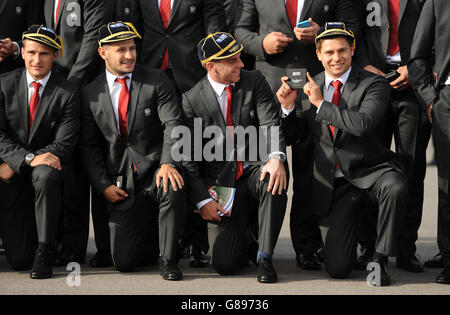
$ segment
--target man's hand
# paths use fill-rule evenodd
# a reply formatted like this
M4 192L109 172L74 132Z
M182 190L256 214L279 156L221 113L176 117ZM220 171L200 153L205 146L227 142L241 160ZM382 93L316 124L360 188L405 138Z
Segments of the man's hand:
M302 41L308 43L314 43L315 41L317 31L320 29L320 26L311 19L313 18L309 18L308 21L309 21L311 25L310 27L302 28L295 27L294 29L294 33L296 37L299 41Z
M265 36L262 43L264 51L269 55L272 55L282 53L284 50L288 45L288 43L293 41L293 39L288 37L282 33L280 32L272 32Z
M182 177L176 169L168 164L162 164L156 176L156 184L159 189L160 185L161 179L163 180L163 184L164 192L168 192L169 186L169 179L174 191L176 191L179 189L177 188L182 189L184 182Z
M221 218L218 214L218 212L220 212L227 216L228 212L223 209L216 201L210 201L200 209L200 213L203 219L209 221L216 221L220 222Z
M60 171L62 170L60 159L55 155L49 152L46 153L38 155L36 155L32 161L31 160L30 166L34 168L41 165L46 165L50 167L52 167Z
M103 194L108 201L112 203L117 203L117 202L125 200L128 196L128 194L123 190L114 185L112 185L105 189L105 190Z
M377 68L371 65L368 65L364 67L364 70L368 71L381 76L385 76L386 74Z
M322 92L321 92L320 88L313 79L307 71L307 76L309 83L306 83L303 89L306 96L307 95L309 99L309 100L314 106L318 108L322 102L323 100Z
M285 76L281 78L282 84L278 91L277 91L276 95L280 103L286 110L290 110L294 107L296 98L297 98L297 91L291 89L287 82L290 79L286 76Z
M402 66L397 69L397 71L400 75L398 78L390 83L391 88L396 91L402 91L410 87L410 83L407 66Z
M434 101L432 101L428 106L426 110L426 111L428 118L429 122L432 123L432 108L434 104Z
M283 162L278 159L270 159L263 168L261 174L260 181L264 181L266 174L269 173L270 175L269 184L266 192L272 192L272 195L276 195L277 190L279 195L281 195L283 191L287 189L287 177Z
M17 51L17 47L14 43L10 38L8 38L0 40L0 62L12 55L14 55Z
M15 175L14 171L10 168L8 164L4 163L3 163L1 164L0 165L0 180L8 184L11 183L10 179Z

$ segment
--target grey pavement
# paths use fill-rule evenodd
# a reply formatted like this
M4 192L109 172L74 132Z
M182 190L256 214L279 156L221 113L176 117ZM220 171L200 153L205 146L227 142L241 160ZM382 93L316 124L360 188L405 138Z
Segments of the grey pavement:
M365 295L398 294L450 294L450 285L437 284L434 281L441 269L427 269L423 274L415 274L404 271L395 267L395 259L391 257L389 266L393 282L390 287L370 287L366 282L366 271L353 271L349 278L341 280L331 279L324 270L318 271L305 271L296 266L295 257L289 234L289 212L287 212L274 257L274 264L278 272L279 282L274 284L261 284L257 282L255 266L250 266L234 276L218 276L211 267L196 269L189 267L188 259L183 259L180 264L184 274L184 280L175 282L166 281L161 278L157 266L143 267L131 273L121 274L110 268L94 269L85 264L81 265L80 286L69 286L66 279L69 272L63 267L54 268L55 277L47 280L31 280L28 272L17 272L11 270L4 256L0 256L0 294L90 294L139 294L162 295L203 295L207 294L236 295L292 295L311 294L315 295L338 294L361 294ZM437 174L435 166L429 166L427 170L423 219L417 244L418 252L423 262L437 253L436 235L437 217ZM95 254L95 248L91 227L87 261ZM432 149L428 150L428 159L431 159Z

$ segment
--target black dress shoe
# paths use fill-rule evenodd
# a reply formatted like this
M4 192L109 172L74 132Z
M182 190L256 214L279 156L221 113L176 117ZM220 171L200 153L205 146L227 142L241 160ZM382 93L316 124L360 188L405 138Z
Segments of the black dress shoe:
M321 265L317 257L317 256L312 253L301 253L296 256L297 266L298 266L305 270L319 270L321 269Z
M437 283L444 284L450 284L450 267L446 266L443 271L437 276L436 281Z
M55 247L49 244L39 243L38 249L37 249L32 269L30 275L30 279L45 279L53 277L52 267L55 258L55 254L56 250Z
M428 268L444 268L444 264L442 255L439 252L438 254L434 256L429 260L425 262L425 267Z
M357 259L356 263L354 267L355 270L364 271L366 271L368 263L372 261L373 259L374 250L370 250L368 247L364 246L362 247L361 248L361 253L360 255Z
M382 286L389 286L391 283L391 279L388 270L387 266L388 264L388 258L379 254L375 253L372 262L375 262L379 264L380 268L380 281L379 285ZM370 269L369 274L372 273L372 269L371 271Z
M266 257L261 256L257 264L257 280L261 283L274 283L278 281L277 273L276 272L270 259L264 258Z
M202 251L204 250L195 249L194 247L192 254L191 260L189 263L190 266L194 268L199 268L208 267L210 263L210 258Z
M100 254L97 252L94 256L89 262L89 265L93 268L100 268L111 267L113 266L113 262L111 256L112 255L104 255Z
M178 265L175 261L166 259L162 257L160 257L160 272L164 280L181 280L183 279L183 275L181 270L179 269Z
M411 255L413 256L409 256L403 257L401 256L397 258L397 267L405 270L409 272L417 273L421 273L424 272L424 266L423 266L415 255Z

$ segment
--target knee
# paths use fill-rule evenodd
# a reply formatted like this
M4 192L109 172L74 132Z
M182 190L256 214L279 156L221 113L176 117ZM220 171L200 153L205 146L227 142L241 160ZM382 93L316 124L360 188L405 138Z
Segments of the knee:
M332 264L325 264L325 269L329 275L333 278L338 279L343 279L347 277L349 275L353 268L353 264L345 263L336 263Z
M234 265L236 265L230 260L219 260L213 259L212 264L213 268L221 275L232 275L235 273L236 269Z
M51 167L44 165L40 165L35 168L32 173L33 183L35 187L48 187L48 185L57 185L59 186L59 188L62 183L62 177L61 173L57 170Z
M114 259L114 264L115 270L120 271L118 272L124 273L133 271L133 270L135 266L134 262L130 259L126 258L117 258L119 259Z
M385 194L388 198L396 198L394 199L402 198L406 198L407 194L407 185L406 181L402 180L397 180L393 181L390 181L385 185L383 190Z

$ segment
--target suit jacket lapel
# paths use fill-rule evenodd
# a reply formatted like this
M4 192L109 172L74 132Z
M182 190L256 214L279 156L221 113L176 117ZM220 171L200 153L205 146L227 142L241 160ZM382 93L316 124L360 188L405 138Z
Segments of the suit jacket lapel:
M285 0L277 0L278 2L277 8L278 6L278 8L281 12L280 16L283 16L285 22L288 27L292 32L293 34L293 28L291 24L291 23L287 14Z
M101 109L104 113L106 122L113 134L119 137L119 133L117 129L117 124L113 106L110 95L108 84L106 78L106 73L103 73L100 82L103 82L103 90L100 90L98 94L99 96L99 100L98 102Z
M64 11L65 5L68 0L61 0L60 6L58 14L57 23L54 27L55 31L58 26L59 26L60 22L61 19Z
M45 1L44 14L45 18L45 22L47 26L53 25L52 19L53 17L53 13L54 1L50 0L46 0L48 1Z
M400 0L400 7L399 14L398 25L400 25L402 19L405 12L408 1L409 0Z
M161 19L161 17L158 4L158 0L151 0L151 5L153 8L154 9L150 12L155 12L155 22L156 20L158 24L159 23L161 29L164 30L165 30L163 23Z
M28 104L28 90L26 78L26 71L25 69L19 73L18 73L16 82L15 82L18 99L18 103L19 117L21 121L24 132L25 138L23 142L26 143L29 132L29 124L28 120L29 115Z
M8 3L8 0L4 0L0 2L0 15L4 9L5 8L7 3Z
M128 136L131 134L133 125L135 120L136 113L139 96L142 85L142 73L141 68L137 67L133 73L131 84L130 93L130 100L128 105L127 116L127 130Z
M324 93L325 83L325 72L322 73L314 78L314 79L316 83L320 88L320 90L323 94ZM325 135L327 135L327 137L325 137L331 141L332 134L330 129L328 125L321 123L322 133ZM311 103L311 109L312 107L314 111L317 111L317 107L316 109Z
M344 87L340 102L339 107L343 109L349 109L348 104L349 99L353 91L357 85L359 79L360 69L358 69L354 66L353 66L348 79ZM340 129L336 129L335 135L335 139L340 133L341 135L341 131Z
M313 2L313 0L305 0L304 3L304 4L300 17L300 21L303 21L310 17L306 15L310 13L309 12Z
M205 105L208 110L218 126L220 126L224 131L226 128L226 124L221 110L213 89L209 83L206 77L202 80L201 89L201 94Z
M181 0L174 0L173 3L173 5L171 9L170 20L169 18L168 28L169 28L173 20L177 10L179 9L181 2Z
M233 122L234 126L236 126L241 125L240 120L241 112L242 108L242 104L243 90L239 88L241 83L241 81L239 81L235 86L233 89L232 98L232 110Z
M52 103L52 100L55 94L58 89L58 85L59 79L57 73L53 72L52 73L45 87L39 102L35 117L30 131L29 144L31 142L43 118L46 114L49 107Z

